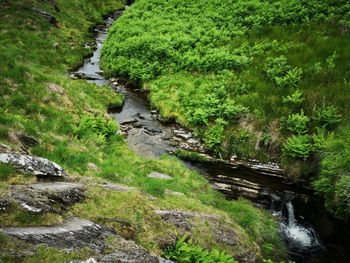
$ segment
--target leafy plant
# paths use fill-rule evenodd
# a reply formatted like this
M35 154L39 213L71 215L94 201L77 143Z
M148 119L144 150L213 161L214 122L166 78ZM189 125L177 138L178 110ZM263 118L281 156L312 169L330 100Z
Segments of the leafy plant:
M216 153L220 153L221 149L221 145L223 141L224 137L224 130L225 126L227 123L221 118L220 118L216 120L214 125L208 128L204 136L204 142L207 147L211 149Z
M74 128L74 133L76 137L80 139L90 134L94 134L98 135L97 140L99 144L104 144L105 140L116 134L117 129L117 125L115 121L109 120L106 119L100 116L85 115L80 121L79 125Z
M283 154L288 157L297 158L301 158L305 159L309 157L312 150L312 145L308 136L306 135L292 135L294 136L288 138L286 142L283 146Z
M294 92L286 97L283 97L282 101L287 105L293 107L300 107L304 100L303 95L303 94L300 90L296 89Z
M333 129L340 123L342 119L342 115L339 112L338 108L334 106L323 106L325 107L318 108L314 113L312 118L316 123L317 125L325 128L329 130Z
M308 124L310 120L304 113L302 110L301 113L299 113L293 114L287 117L286 122L286 128L290 131L297 134L303 134L307 132L308 130Z
M167 249L165 253L167 258L176 261L174 262L189 263L215 263L213 262L222 263L239 263L230 256L223 251L220 251L216 249L211 250L211 251L203 249L201 246L193 244L192 240L184 236L178 240L175 246Z

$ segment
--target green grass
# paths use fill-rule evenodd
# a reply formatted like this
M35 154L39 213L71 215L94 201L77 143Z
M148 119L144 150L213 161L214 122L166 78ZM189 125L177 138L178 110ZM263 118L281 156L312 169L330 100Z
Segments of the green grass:
M79 0L69 1L65 0L57 1L60 12L56 11L53 6L45 1L28 0L24 1L1 1L0 8L0 40L0 143L5 143L15 150L22 151L21 143L15 138L14 133L22 133L32 136L40 141L39 145L29 148L28 153L47 158L61 165L74 181L83 182L88 186L87 199L62 215L52 214L34 215L22 211L15 206L0 215L2 226L32 226L58 224L70 216L80 216L111 226L126 237L133 239L158 255L162 253L160 237L176 237L175 228L159 219L153 210L157 208L214 213L231 220L242 246L235 250L230 247L223 247L227 253L234 254L246 250L256 251L259 256L264 256L264 251L260 252L259 247L266 243L273 244L276 258L285 256L284 246L278 234L278 226L272 216L242 200L235 202L228 201L220 194L212 190L207 182L198 174L189 170L174 157L165 157L160 160L147 160L135 155L128 147L121 136L114 134L116 128L105 124L113 121L106 115L107 107L110 103L122 105L123 97L111 91L110 87L98 87L81 80L68 79L69 71L83 61L83 57L91 53L90 49L84 48L84 43L92 40L91 28L97 23L102 21L102 15L122 7L123 3L117 0L91 1ZM69 254L46 247L37 248L29 247L35 253L22 258L14 258L12 252L18 249L25 249L25 244L16 247L17 241L10 239L3 240L0 236L1 243L1 259L5 262L63 262L73 258L85 258L89 255L93 255L92 251ZM36 183L35 177L21 174L6 166L0 165L0 195L7 194L10 185ZM133 186L143 192L127 193L116 193L101 189L95 185L106 180ZM209 248L221 246L206 231L206 225L199 225L194 235L195 241ZM31 11L34 6L39 7L55 15L59 23L59 27L54 27L46 20ZM153 180L146 176L153 171L163 172L172 176L174 180L166 181ZM174 197L166 194L166 189L184 193L185 197ZM98 167L97 171L89 169L88 163L93 163ZM123 227L118 221L125 220L130 229ZM157 202L153 202L146 194L158 197ZM94 128L87 132L91 120Z
M323 153L324 147L332 143L334 133L339 141L348 140L341 131L347 128L350 114L350 55L348 48L350 41L350 1L284 0L273 1L251 0L202 0L193 2L174 0L160 2L155 0L139 0L129 9L112 28L102 52L102 66L108 74L126 78L137 83L150 92L149 96L152 106L158 108L165 118L176 121L190 128L216 156L227 158L234 155L242 159L255 158L265 161L274 160L282 164L289 179L315 181L317 177L309 178L323 169L322 173L328 173L328 163L318 166L322 158L332 158L327 151ZM329 186L334 195L336 178ZM345 202L346 193L340 193L339 198ZM347 183L346 179L342 179L342 185Z

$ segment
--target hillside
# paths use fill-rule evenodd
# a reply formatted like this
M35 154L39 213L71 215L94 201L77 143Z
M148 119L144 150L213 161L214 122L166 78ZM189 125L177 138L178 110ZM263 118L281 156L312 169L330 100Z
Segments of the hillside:
M280 236L277 222L270 213L255 207L248 200L229 201L221 194L212 189L208 182L196 172L188 169L175 157L165 156L158 160L140 157L130 150L119 130L119 125L106 113L109 106L119 107L123 104L123 95L115 92L108 86L99 87L84 80L74 80L69 77L72 70L82 64L85 57L90 56L95 46L93 28L102 22L105 16L124 7L124 2L119 0L61 0L55 1L33 0L2 0L0 4L0 218L0 262L83 262L92 257L101 262L114 262L119 259L138 260L132 262L164 262L162 257L181 258L197 256L209 259L213 262L256 262L286 259L285 245ZM131 22L141 23L139 30L152 33L140 21L144 8L151 9L157 6L157 1L138 1L135 5L129 8L113 28L105 53L111 48L114 33L124 27L134 31L134 26L125 25ZM170 75L150 75L149 68L145 66L145 77L125 72L130 78L144 81L145 86L162 88L156 83L164 83L167 87ZM217 74L207 75L179 71L178 80L190 83L203 83L203 93L206 82L212 79L220 80ZM148 55L159 59L166 50L159 45L160 53ZM135 64L144 63L135 52L130 50L135 56ZM188 121L186 116L179 113L179 120ZM151 94L158 97L168 91ZM232 72L226 72L227 78L233 77ZM123 62L132 65L129 58ZM130 21L135 12L139 15ZM158 106L156 97L152 101ZM174 107L180 101L174 100ZM158 64L155 58L152 63Z
M350 86L349 81L350 5L348 1L286 0L271 1L249 0L212 0L188 1L171 0L167 1L139 0L128 9L118 23L113 26L102 53L102 65L106 72L132 81L149 92L149 98L153 106L159 109L164 118L176 121L192 129L214 155L224 158L253 159L280 162L289 178L294 181L309 181L325 200L327 209L338 217L346 220L350 217L349 195L349 151L350 147L348 136Z

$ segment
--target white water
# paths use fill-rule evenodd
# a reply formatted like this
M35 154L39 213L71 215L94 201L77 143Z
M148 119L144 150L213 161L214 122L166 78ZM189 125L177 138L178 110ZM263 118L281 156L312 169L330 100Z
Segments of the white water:
M288 213L288 225L286 225L285 233L289 239L293 242L298 243L300 246L305 247L309 247L313 245L314 236L311 230L308 229L298 224L295 218L293 205L289 200L286 204L287 209Z

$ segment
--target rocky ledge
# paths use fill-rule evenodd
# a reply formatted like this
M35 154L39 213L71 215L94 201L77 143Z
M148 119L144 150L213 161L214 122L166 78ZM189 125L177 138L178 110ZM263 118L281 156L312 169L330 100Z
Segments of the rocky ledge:
M67 176L63 169L57 164L47 159L39 157L27 155L23 155L12 153L0 153L0 163L10 165L22 172L34 175L40 177L49 178L56 177L63 177Z
M90 258L86 262L112 263L127 262L142 263L147 262L151 263L170 262L162 258L150 255L147 250L132 241L126 240L117 234L112 230L88 220L77 218L72 218L61 225L48 227L35 227L13 228L4 228L2 232L17 239L36 245L45 245L70 251L87 247L91 248L97 254L96 258ZM109 240L113 239L112 246L106 243L107 237ZM107 250L111 250L113 246L114 250L110 253L106 253ZM70 261L73 262L83 262L85 261Z

